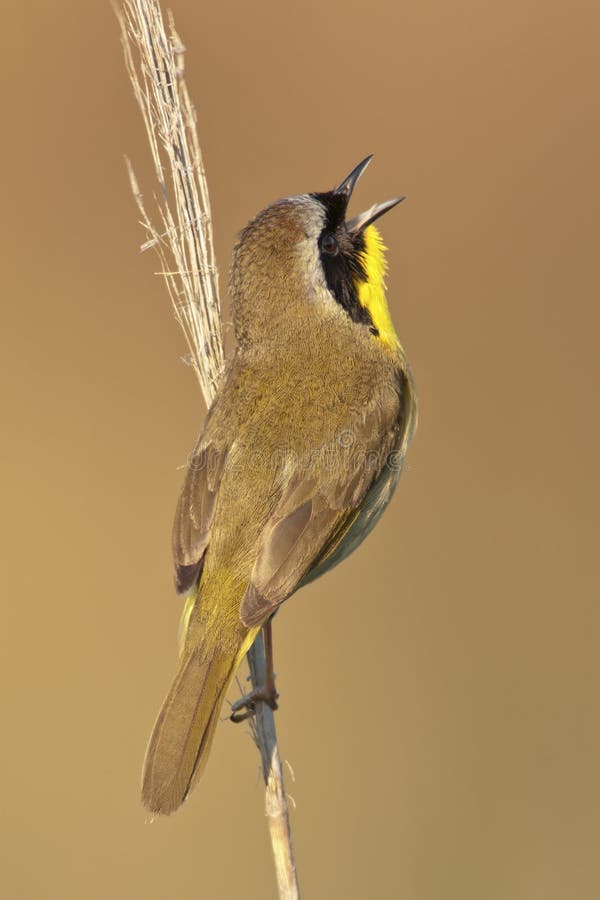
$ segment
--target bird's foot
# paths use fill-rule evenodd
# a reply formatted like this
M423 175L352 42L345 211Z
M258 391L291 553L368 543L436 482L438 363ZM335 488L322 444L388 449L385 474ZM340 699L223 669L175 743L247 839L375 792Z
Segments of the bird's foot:
M278 706L277 702L279 695L275 688L275 684L263 686L254 690L243 696L233 703L231 707L232 711L230 717L231 721L235 723L240 723L252 717L256 714L256 706L257 702L264 702L273 710L277 710Z

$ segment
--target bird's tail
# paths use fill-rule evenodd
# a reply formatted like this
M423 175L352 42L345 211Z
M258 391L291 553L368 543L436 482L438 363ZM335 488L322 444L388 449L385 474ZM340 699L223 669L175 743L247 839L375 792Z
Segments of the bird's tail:
M142 779L142 801L152 813L169 814L180 806L204 770L220 711L231 680L258 629L240 635L239 644L225 649L205 640L198 645L184 650L178 671L155 724L146 753Z

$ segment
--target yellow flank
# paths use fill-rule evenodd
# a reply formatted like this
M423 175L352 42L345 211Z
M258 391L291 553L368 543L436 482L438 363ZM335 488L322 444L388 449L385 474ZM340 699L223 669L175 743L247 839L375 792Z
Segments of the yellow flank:
M185 646L185 641L188 629L190 618L195 604L198 591L196 586L191 594L190 592L185 598L185 602L180 621L178 636L178 645L180 659L183 654Z
M362 281L357 284L358 298L362 306L368 310L374 325L379 333L379 339L388 347L395 350L400 346L400 342L393 326L385 294L385 277L387 270L387 262L385 256L386 248L379 232L374 226L370 225L363 232L365 247L360 256L367 276L366 281Z

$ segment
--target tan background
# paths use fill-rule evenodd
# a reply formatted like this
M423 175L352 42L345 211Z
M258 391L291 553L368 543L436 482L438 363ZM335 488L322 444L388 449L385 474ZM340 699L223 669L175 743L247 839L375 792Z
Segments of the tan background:
M282 195L331 187L368 151L377 155L356 196L356 210L401 191L410 199L383 221L391 262L389 289L393 316L414 368L422 407L419 432L395 501L372 539L341 568L295 597L275 623L282 751L295 770L293 825L304 897L436 900L590 900L600 895L598 520L598 65L599 15L594 2L379 2L209 3L173 2L188 54L189 85L197 102L215 215L218 256L225 273L234 234L257 209ZM152 258L136 252L142 238L125 176L122 154L130 154L148 194L151 184L142 128L124 73L116 26L109 4L65 1L9 4L4 11L2 193L4 539L1 894L8 898L266 898L275 896L255 752L243 727L221 725L205 780L182 811L169 820L148 824L138 801L139 771L149 730L174 667L178 604L172 592L169 534L183 464L203 417L193 376L177 359L184 350Z

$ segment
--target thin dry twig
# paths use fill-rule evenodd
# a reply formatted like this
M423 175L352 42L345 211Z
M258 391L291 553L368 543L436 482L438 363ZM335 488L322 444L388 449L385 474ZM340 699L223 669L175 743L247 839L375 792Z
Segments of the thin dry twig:
M256 717L250 720L252 733L260 753L264 780L266 786L265 807L272 844L279 896L288 900L294 900L299 897L298 883L288 809L287 796L285 792L282 763L278 747L273 710L266 704L261 702L256 704ZM248 661L253 685L261 685L266 683L266 661L263 635L261 631L248 654Z
M218 280L214 251L209 197L196 126L196 115L185 84L183 55L185 49L175 30L173 18L169 12L169 37L166 32L158 0L123 0L122 7L116 8L127 67L145 125L160 191L156 201L161 226L157 227L148 213L131 164L127 161L130 183L148 237L140 249L154 248L159 256L175 315L184 333L189 352L189 361L197 375L207 407L213 399L224 362ZM266 791L266 811L274 858L279 897L283 900L295 900L300 897L282 766L277 740L273 711L265 703L257 702L253 734L260 752ZM252 683L255 688L265 683L266 663L263 639L261 633L248 654Z

